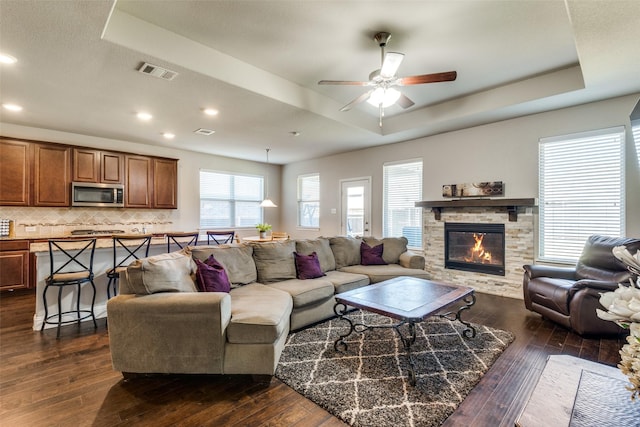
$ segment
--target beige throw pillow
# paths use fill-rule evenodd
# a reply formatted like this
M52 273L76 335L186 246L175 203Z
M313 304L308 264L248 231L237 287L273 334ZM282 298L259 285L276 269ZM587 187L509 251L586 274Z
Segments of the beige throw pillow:
M162 292L198 292L191 274L195 274L196 268L194 261L190 257L177 252L173 252L136 260L129 265L126 270L127 278L131 291L138 295L152 294Z

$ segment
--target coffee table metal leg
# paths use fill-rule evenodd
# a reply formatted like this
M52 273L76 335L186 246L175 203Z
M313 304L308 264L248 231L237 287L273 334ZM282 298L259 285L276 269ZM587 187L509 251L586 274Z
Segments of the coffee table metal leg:
M409 365L408 372L408 377L410 385L415 386L416 384L415 368L415 364L412 356L411 347L416 339L416 332L415 323L411 321L405 323L408 325L409 333L407 336L404 336L399 328L406 322L400 322L402 323L393 326L394 330L398 333L404 348L406 352L407 360Z
M447 320L453 321L457 320L466 326L466 329L462 331L465 338L474 338L476 335L476 330L471 323L466 321L462 320L461 315L463 311L468 310L475 304L476 300L475 294L472 293L464 298L465 305L461 306L455 313L451 312L440 314L439 317L449 319Z
M338 339L334 343L334 349L337 351L346 351L348 347L344 339L350 335L356 330L354 324L349 317L345 316L348 310L346 305L339 302L335 304L334 309L335 314L339 317L340 320L343 320L349 323L349 330L346 334L340 335Z

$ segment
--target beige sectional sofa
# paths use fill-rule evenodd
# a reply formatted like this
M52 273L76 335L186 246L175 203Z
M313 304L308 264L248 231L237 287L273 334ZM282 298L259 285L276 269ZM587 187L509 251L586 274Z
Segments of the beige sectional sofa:
M125 375L133 373L193 373L273 375L289 332L334 316L335 294L399 276L428 278L423 257L407 250L407 238L362 238L339 237L293 240L244 245L194 246L183 251L137 260L128 267L126 274L121 274L120 295L109 300L107 308L111 354L114 368ZM206 260L211 254L222 265L232 285L230 292L198 292L194 282L195 264L192 259ZM312 279L298 279L293 252L306 255L316 252L324 276ZM387 265L361 265L360 246L363 240L370 246L384 245L382 256Z

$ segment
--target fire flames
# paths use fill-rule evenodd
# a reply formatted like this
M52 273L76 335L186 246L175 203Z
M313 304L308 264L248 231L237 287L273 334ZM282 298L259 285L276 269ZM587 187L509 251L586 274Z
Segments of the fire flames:
M469 256L464 258L466 262L481 263L485 264L487 263L491 263L492 259L491 253L484 248L482 244L485 234L483 233L479 234L477 233L473 233L473 237L475 241L474 246L470 250Z

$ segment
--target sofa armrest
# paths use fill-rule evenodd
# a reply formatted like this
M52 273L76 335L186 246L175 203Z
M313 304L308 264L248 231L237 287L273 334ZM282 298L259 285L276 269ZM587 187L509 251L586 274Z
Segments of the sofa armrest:
M226 329L231 317L231 299L228 293L160 293L142 296L130 295L120 295L109 300L107 306L109 336L113 367L116 370L128 373L223 373L223 368L226 334Z
M539 277L547 277L571 280L576 280L576 269L573 267L561 267L542 265L537 264L535 265L524 265L525 274L531 279Z
M615 291L619 286L617 282L603 281L599 280L585 279L577 281L573 284L571 292L575 293L576 292L582 289L592 289L599 292L606 292Z
M406 251L400 255L399 259L399 263L402 267L416 269L424 270L425 266L425 260L424 256L418 254L412 251Z

